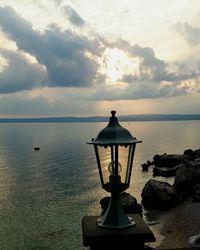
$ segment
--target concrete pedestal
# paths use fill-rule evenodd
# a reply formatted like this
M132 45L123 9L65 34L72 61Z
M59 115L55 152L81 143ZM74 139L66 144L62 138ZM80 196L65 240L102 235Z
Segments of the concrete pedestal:
M116 230L104 229L97 226L97 220L100 216L87 216L83 217L82 221L83 243L84 247L90 247L91 250L106 250L110 249L121 250L129 250L127 249L136 250L144 250L144 242L155 242L155 238L152 232L146 224L142 219L140 215L136 214L131 214L127 215L133 218L136 223L135 227L128 228L126 229Z

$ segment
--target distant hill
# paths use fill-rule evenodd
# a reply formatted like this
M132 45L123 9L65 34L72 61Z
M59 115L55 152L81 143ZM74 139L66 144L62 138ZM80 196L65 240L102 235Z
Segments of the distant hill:
M110 117L98 116L92 116L90 117L47 117L41 118L43 117L35 118L0 118L0 123L51 123L72 122L107 122L109 118ZM170 121L191 120L200 120L200 114L149 114L147 115L130 115L116 116L118 117L120 121Z

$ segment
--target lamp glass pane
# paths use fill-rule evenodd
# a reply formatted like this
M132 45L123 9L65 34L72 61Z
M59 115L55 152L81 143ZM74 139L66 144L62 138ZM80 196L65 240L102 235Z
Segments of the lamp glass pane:
M128 186L129 186L130 182L131 175L133 163L133 161L135 149L136 144L132 144L130 145L129 146L129 150L128 157L127 168L126 177L125 181Z
M115 175L120 175L121 177L121 182L125 184L129 185L130 181L131 174L132 168L135 145L119 146L114 146L116 145L110 146L102 146L98 145L99 166L101 170L100 169L101 174L100 178L101 178L102 185L106 184L109 180L109 176L112 175L117 176ZM116 155L119 155L118 156L118 163L116 163L117 158L115 160ZM116 154L116 150L118 150L118 154L117 154Z
M99 157L100 161L101 169L103 180L103 184L107 184L105 183L109 182L109 177L110 173L108 167L111 161L112 161L111 156L111 147L98 146Z
M119 175L121 176L121 181L122 183L126 183L126 178L127 168L128 158L129 152L129 148L128 146L124 147L126 146L119 146L118 153L118 159L121 166L121 171L119 171Z

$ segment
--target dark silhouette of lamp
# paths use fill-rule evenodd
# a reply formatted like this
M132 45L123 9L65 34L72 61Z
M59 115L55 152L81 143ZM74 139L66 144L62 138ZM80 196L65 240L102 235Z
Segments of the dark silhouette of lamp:
M137 143L141 142L131 135L129 131L121 126L118 121L117 117L115 117L116 111L111 111L112 116L110 118L108 125L97 135L96 139L93 139L88 143L93 145L94 147L101 183L104 190L111 193L111 198L107 209L104 215L100 217L97 221L99 227L110 229L121 229L131 227L135 225L134 220L126 214L122 207L121 202L120 194L124 191L129 188L131 176L134 154Z

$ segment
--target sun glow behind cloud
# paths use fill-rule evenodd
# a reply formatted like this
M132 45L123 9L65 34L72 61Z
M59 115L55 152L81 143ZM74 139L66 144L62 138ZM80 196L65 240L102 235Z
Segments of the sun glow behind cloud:
M106 75L107 78L106 81L107 84L115 84L122 79L123 75L128 74L134 73L134 72L138 71L138 63L136 60L134 61L130 58L121 50L117 48L108 48L110 47L106 48L102 57L102 61L103 61L101 69L102 73Z

